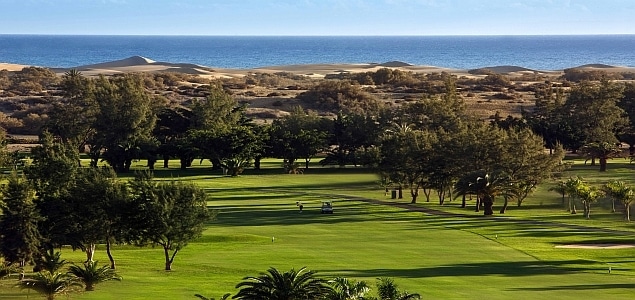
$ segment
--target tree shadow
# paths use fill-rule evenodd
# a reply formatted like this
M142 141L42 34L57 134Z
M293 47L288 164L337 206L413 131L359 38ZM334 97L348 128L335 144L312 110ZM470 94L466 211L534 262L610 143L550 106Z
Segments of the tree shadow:
M510 288L506 290L513 291L546 291L569 290L588 290L611 289L629 289L631 290L635 288L635 283L630 284L620 283L613 284L590 284L570 285L554 286L546 287L524 288Z
M425 268L403 269L376 269L354 270L321 270L321 272L344 274L353 277L384 277L407 278L441 277L452 276L486 276L493 275L513 277L521 277L541 275L564 275L597 270L599 268L591 266L597 264L596 262L581 260L567 260L563 261L528 261L506 262L490 262L476 263L458 264Z

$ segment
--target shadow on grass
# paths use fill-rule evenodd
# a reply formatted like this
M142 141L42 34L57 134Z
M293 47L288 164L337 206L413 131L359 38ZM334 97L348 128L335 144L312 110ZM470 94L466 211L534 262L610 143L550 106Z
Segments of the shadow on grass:
M513 291L546 291L569 290L587 290L610 289L631 289L631 290L635 288L635 283L631 284L622 284L616 283L614 284L588 284L572 285L552 286L548 287L526 288L511 288L506 290Z
M180 168L156 168L153 172L155 178L182 178L194 176L227 177L220 169L216 170L209 167L194 166L182 171ZM373 170L366 168L357 168L353 167L349 168L345 168L311 167L311 168L304 170L304 174L367 174L374 173ZM241 175L282 175L287 174L283 168L264 168L259 170L251 169L246 169ZM133 178L135 171L140 171L144 169L142 167L138 170L133 170L130 172L117 174L119 178Z
M347 276L356 277L382 277L405 278L443 277L452 276L483 276L494 275L516 277L543 275L562 275L597 270L597 267L583 267L586 265L595 265L595 262L580 260L566 260L564 261L531 261L509 262L493 262L477 263L459 264L426 268L402 269L378 269L356 270L319 270L325 273L346 273Z
M224 208L218 206L219 213L214 224L221 224L225 226L255 226L278 225L332 224L337 223L341 223L362 222L371 220L386 219L392 221L416 221L422 219L415 214L401 214L390 211L375 211L369 212L366 204L362 203L352 204L348 203L343 206L334 206L334 214L321 214L318 204L307 207L306 204L301 214L294 202L287 205L268 205L261 207L256 207L249 205L242 207L233 206Z

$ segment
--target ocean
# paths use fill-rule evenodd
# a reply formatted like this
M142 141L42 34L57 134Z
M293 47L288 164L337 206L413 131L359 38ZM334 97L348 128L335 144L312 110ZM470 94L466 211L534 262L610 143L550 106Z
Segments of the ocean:
M51 67L67 68L122 59L138 55L157 61L177 63L191 63L212 67L245 69L278 65L336 63L382 63L392 61L399 61L415 65L425 65L458 69L471 69L496 66L511 65L538 70L557 70L589 64L600 64L635 67L635 35L526 36L297 36L76 36L54 35L0 35L0 62Z

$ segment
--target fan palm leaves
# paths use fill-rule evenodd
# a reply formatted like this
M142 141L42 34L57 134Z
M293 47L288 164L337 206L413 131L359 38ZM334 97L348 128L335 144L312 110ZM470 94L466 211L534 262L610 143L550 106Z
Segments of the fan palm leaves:
M420 295L416 293L409 293L405 291L399 291L398 287L392 278L378 278L376 283L377 287L377 292L380 300L405 300L420 299Z
M318 299L326 294L329 290L326 280L317 278L314 271L309 271L304 267L298 270L292 269L287 272L281 272L273 267L268 269L267 273L262 273L258 276L254 277L250 276L243 278L243 281L236 285L236 289L240 289L238 293L231 298L235 299L258 300L293 300Z
M341 277L337 277L332 280L328 281L328 282L332 289L326 298L330 300L357 300L364 299L364 295L370 291L370 288L366 282L362 281L356 281Z
M120 281L122 279L116 273L113 269L106 265L102 267L98 267L98 262L96 261L92 262L88 261L82 266L73 265L69 267L69 271L68 273L76 277L76 279L84 284L86 291L93 291L96 284L106 281L112 280L116 280Z
M76 287L80 287L81 283L74 277L64 273L58 273L60 272L53 273L46 271L37 273L34 277L24 279L20 281L19 285L23 288L33 290L45 296L46 300L53 300L57 295L64 294L74 290Z
M195 294L194 296L195 296L202 300L215 300L215 298L209 298L199 294ZM220 299L220 300L224 300L229 299L229 298L231 294L229 293L225 293Z

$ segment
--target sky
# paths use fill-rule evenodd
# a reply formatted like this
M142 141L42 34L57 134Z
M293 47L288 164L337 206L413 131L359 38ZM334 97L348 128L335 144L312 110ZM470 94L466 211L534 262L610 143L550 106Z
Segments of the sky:
M305 36L322 35L536 35L573 34L635 34L635 1L631 0L171 0L0 0L0 34L74 34L107 35L297 35Z

